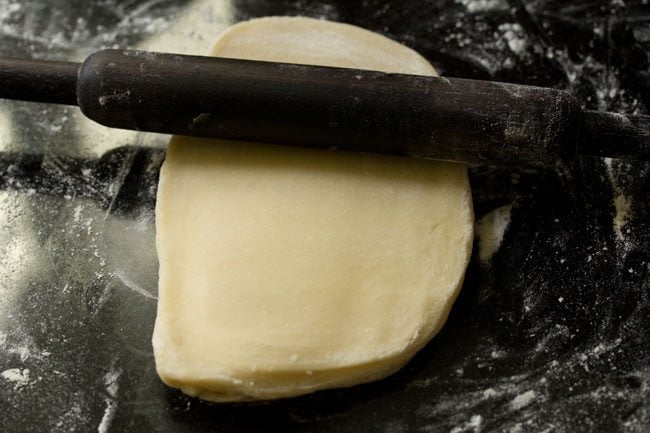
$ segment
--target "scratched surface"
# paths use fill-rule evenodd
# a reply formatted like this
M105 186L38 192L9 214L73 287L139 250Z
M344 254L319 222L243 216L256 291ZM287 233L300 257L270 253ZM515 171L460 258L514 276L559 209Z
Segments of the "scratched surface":
M157 177L168 137L109 130L83 119L75 109L0 100L0 432L149 431L459 432L646 432L650 428L650 164L586 158L563 171L472 167L470 173L477 219L475 250L463 291L443 331L402 372L377 383L269 404L211 406L164 387L155 374L150 341L155 315L157 273L153 214ZM0 0L0 55L80 60L95 49L115 46L202 54L222 29L239 20L264 15L305 15L347 22L381 32L422 52L443 75L507 81L570 89L587 108L648 115L650 104L650 5L644 0L581 1L539 0L318 1L302 0L90 1Z

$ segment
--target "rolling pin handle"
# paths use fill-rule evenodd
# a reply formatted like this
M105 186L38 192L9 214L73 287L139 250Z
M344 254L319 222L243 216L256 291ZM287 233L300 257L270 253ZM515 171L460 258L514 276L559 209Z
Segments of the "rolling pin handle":
M57 61L49 61L33 59L17 59L8 58L0 60L0 98L35 102L77 105L77 79L80 63Z

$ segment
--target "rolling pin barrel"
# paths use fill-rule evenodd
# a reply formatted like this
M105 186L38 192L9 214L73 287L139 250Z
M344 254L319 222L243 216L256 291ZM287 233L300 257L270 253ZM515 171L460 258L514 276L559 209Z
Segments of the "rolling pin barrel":
M581 122L581 110L572 96L564 91L501 83L405 75L327 67L313 67L221 58L212 58L120 50L105 50L92 55L81 65L77 87L78 105L87 116L107 126L146 131L276 143L345 150L405 155L422 158L479 163L510 164L533 163L551 164L575 156L578 130Z

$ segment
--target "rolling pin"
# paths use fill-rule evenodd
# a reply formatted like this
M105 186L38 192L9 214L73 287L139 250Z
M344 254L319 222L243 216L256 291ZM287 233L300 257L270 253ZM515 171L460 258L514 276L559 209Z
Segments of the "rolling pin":
M89 118L107 127L172 134L401 155L419 158L496 165L550 165L570 161L579 155L650 160L650 116L630 115L583 110L572 94L561 90L496 82L387 73L363 70L125 50L104 50L92 54L82 63L20 59L0 59L0 98L75 105Z

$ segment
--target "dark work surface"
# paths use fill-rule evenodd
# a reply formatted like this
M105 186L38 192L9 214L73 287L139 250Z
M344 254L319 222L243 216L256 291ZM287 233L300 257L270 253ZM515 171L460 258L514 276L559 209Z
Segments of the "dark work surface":
M0 432L130 431L305 432L650 432L650 164L585 158L562 170L502 169L475 166L469 169L478 227L474 253L462 292L442 332L400 372L380 382L273 403L249 405L209 405L165 387L156 377L150 342L155 312L157 274L153 213L158 169L164 157L165 137L108 130L85 121L75 109L0 100ZM76 60L103 47L147 48L201 54L220 31L232 22L263 15L307 15L360 25L407 44L427 56L443 75L517 82L569 89L590 109L648 114L650 103L650 5L640 0L584 1L521 0L339 1L92 1L0 0L0 54Z

